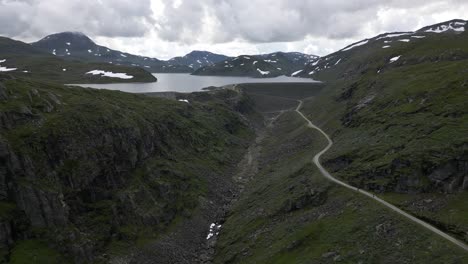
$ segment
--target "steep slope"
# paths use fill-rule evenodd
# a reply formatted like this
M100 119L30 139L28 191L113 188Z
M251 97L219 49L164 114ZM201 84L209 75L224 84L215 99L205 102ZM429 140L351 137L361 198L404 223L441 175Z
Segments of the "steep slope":
M95 62L103 62L112 64L141 67L146 69L151 72L191 72L192 70L187 66L181 65L174 63L159 60L154 58L139 56L115 50L102 46L96 44L88 37L82 33L76 32L64 32L62 33L52 34L32 44L31 45L51 54L67 59L76 59Z
M214 65L204 67L197 70L192 74L197 75L208 75L231 76L244 76L260 78L265 77L274 77L282 75L291 75L304 67L308 63L317 59L316 56L297 53L289 53L277 52L275 53L250 56L252 55L244 55L234 58L230 58Z
M175 57L169 60L168 62L175 64L185 65L189 67L193 70L196 70L202 67L213 65L224 60L228 59L229 57L224 55L212 53L207 51L193 51L181 57Z
M325 156L324 164L333 174L350 183L361 188L381 193L383 197L415 215L428 221L464 241L468 241L468 222L466 216L466 201L468 186L468 176L466 172L468 135L467 89L468 79L466 72L468 65L468 35L465 20L454 20L423 28L415 32L389 33L356 43L307 66L301 75L328 82L321 95L307 101L304 109L312 120L332 136L335 145Z
M72 60L65 60L56 56L42 52L42 51L28 44L7 38L0 37L0 72L8 71L11 75L45 81L52 81L62 83L99 83L122 82L153 82L157 79L146 71L140 68L113 65L105 63L89 63ZM88 73L97 70L104 72L104 74L96 74Z
M0 75L0 187L0 245L2 262L15 263L100 263L128 261L138 256L138 263L156 259L166 259L170 262L196 258L204 242L208 227L212 220L222 213L224 205L237 190L229 175L232 168L237 162L252 134L240 115L231 108L242 110L242 98L231 91L222 91L219 97L213 92L213 100L198 102L191 98L186 102L128 94L120 92L69 87L25 80L6 75ZM166 237L167 231L180 233Z
M439 237L363 196L334 184L323 177L315 166L311 164L312 157L327 145L322 135L307 127L303 119L295 111L276 112L264 137L258 144L259 155L253 163L257 165L257 174L246 183L245 189L223 222L219 236L212 239L216 241L216 252L213 263L396 263L465 263L468 259L468 253ZM270 98L266 103L264 98L254 103L271 106L276 99ZM284 94L296 87L287 85L283 87ZM250 93L252 85L242 85ZM283 107L275 111L284 111Z
M347 75L352 75L359 74L371 69L375 69L375 73L386 68L396 67L402 64L416 64L424 62L434 62L440 59L446 59L451 56L457 59L459 50L464 48L461 43L465 34L465 30L467 22L463 20L454 20L426 27L414 32L399 32L387 33L352 44L336 52L321 58L307 65L297 76L304 77L311 77L321 79L333 79L345 77ZM441 40L444 41L442 46L435 45ZM434 57L437 55L443 58Z

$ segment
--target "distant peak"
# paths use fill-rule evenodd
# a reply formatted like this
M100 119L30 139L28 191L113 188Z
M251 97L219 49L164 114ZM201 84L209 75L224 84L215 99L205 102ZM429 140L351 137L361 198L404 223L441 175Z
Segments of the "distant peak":
M86 37L88 36L84 34L84 33L76 31L66 31L68 32L64 32L62 33L75 35L79 36Z
M67 31L66 32L62 32L56 33L49 35L42 39L46 40L52 38L66 38L79 39L83 39L90 40L90 38L88 36L81 32Z
M84 49L88 49L97 45L87 36L81 32L76 32L68 31L66 32L62 32L49 35L43 38L34 44L41 46L43 48L49 48L54 49L62 47L68 48L70 46L76 48L80 47Z
M455 19L448 21L428 26L422 28L417 32L424 32L441 33L449 31L456 32L464 32L466 27L468 23L466 20L458 19Z

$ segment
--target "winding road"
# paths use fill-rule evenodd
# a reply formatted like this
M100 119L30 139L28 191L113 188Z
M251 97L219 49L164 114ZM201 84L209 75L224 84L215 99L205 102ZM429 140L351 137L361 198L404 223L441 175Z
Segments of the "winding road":
M320 157L325 153L332 147L333 143L330 137L321 129L313 124L300 110L303 104L303 100L298 100L299 104L295 110L307 123L307 127L318 130L320 133L324 135L328 142L328 145L321 151L314 156L313 160L314 164L318 167L321 173L328 179L344 187L363 194L387 207L401 215L418 224L442 237L447 240L458 246L468 252L468 245L433 226L428 223L421 220L409 214L395 206L378 197L374 194L350 185L335 178L321 165L320 161Z

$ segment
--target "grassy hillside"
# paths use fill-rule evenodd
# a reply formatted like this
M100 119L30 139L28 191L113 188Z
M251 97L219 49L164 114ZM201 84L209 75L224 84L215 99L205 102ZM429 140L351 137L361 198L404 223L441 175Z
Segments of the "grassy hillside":
M320 95L307 101L304 108L310 119L331 135L336 145L324 156L324 164L335 175L356 186L381 193L390 201L463 240L468 241L468 231L466 194L468 189L467 161L468 125L466 102L468 98L467 89L468 48L465 44L468 40L468 32L446 32L438 34L422 30L405 36L391 37L383 35L370 40L365 44L346 51L341 51L321 59L323 61L311 67L321 67L319 71L311 75L316 79L327 81L327 85ZM337 65L326 67L326 63L335 65L334 59L341 60ZM408 43L396 40L401 38L412 39ZM392 46L388 48L381 48L384 43ZM391 58L400 57L391 64ZM410 38L417 35L425 38Z
M201 102L193 101L189 103L112 91L60 86L6 76L0 78L0 161L2 165L0 181L0 245L3 261L14 263L63 263L64 258L71 262L100 263L138 257L139 261L157 258L170 258L181 246L186 249L177 255L178 258L194 258L205 239L208 226L236 189L229 176L231 168L236 164L252 134L238 113L233 111L230 105L237 105L233 98L227 105L223 99ZM174 230L183 230L184 225L190 225L190 232L183 233L174 241L165 244L165 234Z
M5 60L0 65L9 68L16 68L16 70L7 72L11 75L34 80L63 83L103 83L126 82L153 82L157 79L148 72L141 68L124 66L113 65L108 63L100 63L84 62L76 60L65 60L57 56L43 52L25 43L6 38L0 37L0 60ZM130 79L126 79L105 77L98 75L86 74L88 71L98 70L107 71L115 73L125 73L134 77Z
M402 263L462 263L468 261L468 257L466 253L430 232L412 223L365 197L345 189L326 180L311 162L314 155L325 146L324 138L317 132L306 127L302 118L296 113L291 111L283 114L277 118L260 145L258 172L248 184L224 222L218 239L214 263Z

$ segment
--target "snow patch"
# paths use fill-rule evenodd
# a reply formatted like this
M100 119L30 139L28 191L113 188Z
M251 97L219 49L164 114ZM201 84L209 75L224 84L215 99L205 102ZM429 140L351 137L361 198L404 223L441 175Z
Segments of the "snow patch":
M123 54L120 54L121 57L125 57L126 59L127 56Z
M387 45L382 47L384 49L392 47L388 45Z
M182 102L189 103L189 101L185 99L179 99L178 101ZM207 239L208 239L208 238L207 237Z
M0 72L7 72L17 70L17 68L10 68L4 67L0 65ZM6 59L2 59L1 61L0 59L0 63L2 63L6 61Z
M218 225L214 223L212 223L209 228L209 232L206 238L206 240L208 240L216 235L216 236L218 235L220 230L222 226L223 225Z
M410 39L400 39L397 41L404 42L410 42Z
M63 67L62 71L65 72L68 70L64 68Z
M66 45L70 46L72 44L70 42L66 42Z
M401 55L400 56L394 57L390 59L390 63L392 63L398 61L400 59Z
M254 65L258 63L258 61L254 61L253 64Z
M92 53L92 50L88 49L88 53Z
M55 55L56 55L56 49L53 49L52 54Z
M342 50L342 51L346 51L354 48L360 46L367 44L369 40L363 40L363 41L353 44L352 45L347 47L343 49Z
M377 40L383 39L386 38L390 38L402 36L409 35L413 34L413 32L407 32L405 33L395 33L387 34L381 37L377 38Z
M447 25L444 25L438 26L434 28L430 28L426 30L425 31L425 32L436 33L442 33L450 30L458 32L464 32L465 30L464 26L466 25L466 22L452 22Z
M93 70L88 72L85 74L100 75L103 77L117 78L124 79L132 79L133 77L134 76L128 75L125 73L115 73L106 71L98 70Z
M291 74L291 76L295 76L302 72L304 70L299 70Z
M342 59L340 58L334 65L336 66L337 65L341 62Z
M265 75L271 74L270 73L270 71L263 71L258 68L257 69L257 70L260 74Z

